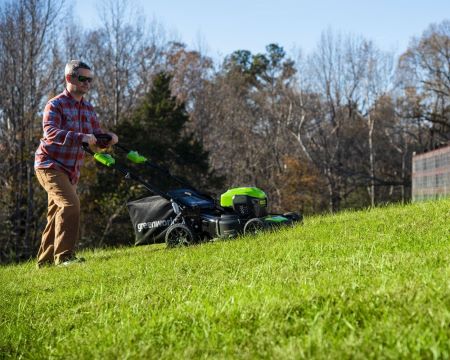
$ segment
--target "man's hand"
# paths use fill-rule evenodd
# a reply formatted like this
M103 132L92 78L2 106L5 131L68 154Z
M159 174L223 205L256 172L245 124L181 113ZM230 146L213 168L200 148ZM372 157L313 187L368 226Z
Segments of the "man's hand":
M97 141L96 136L92 134L85 134L82 139L83 144L84 143L88 143L90 145L95 145Z

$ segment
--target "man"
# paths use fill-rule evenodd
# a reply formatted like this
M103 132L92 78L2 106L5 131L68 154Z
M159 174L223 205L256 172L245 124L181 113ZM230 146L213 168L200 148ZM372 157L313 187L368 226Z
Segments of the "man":
M45 108L43 116L43 137L35 154L35 170L38 181L48 194L48 203L47 224L43 233L40 247L38 253L38 267L51 264L62 265L69 265L85 260L75 256L75 247L78 241L80 216L80 204L76 189L80 174L80 168L83 162L84 154L81 143L96 144L95 134L103 133L92 105L82 97L89 91L93 75L90 66L78 60L72 60L65 66L65 80L66 86L65 91L49 101ZM109 133L113 139L106 145L112 145L118 142L117 135Z

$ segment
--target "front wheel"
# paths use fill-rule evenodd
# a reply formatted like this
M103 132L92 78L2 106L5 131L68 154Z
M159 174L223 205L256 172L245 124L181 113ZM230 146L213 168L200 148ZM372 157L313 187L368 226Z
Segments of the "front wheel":
M167 229L165 237L165 241L168 247L173 248L173 247L188 246L194 243L194 237L193 233L189 227L183 224L173 224Z
M258 218L254 218L249 220L248 220L244 226L244 235L256 235L264 231L267 227L265 222Z

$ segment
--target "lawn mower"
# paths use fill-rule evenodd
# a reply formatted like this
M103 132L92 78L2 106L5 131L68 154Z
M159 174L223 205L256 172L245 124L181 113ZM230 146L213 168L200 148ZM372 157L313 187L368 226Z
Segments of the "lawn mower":
M110 154L91 150L87 143L83 143L83 150L92 155L96 161L104 166L115 169L124 175L126 179L131 179L143 185L151 195L147 197L127 203L128 209L135 232L137 245L161 242L165 242L168 247L184 246L216 239L232 238L241 235L257 234L267 229L272 229L287 225L291 226L302 221L302 215L292 212L281 214L269 214L267 210L267 196L261 189L254 187L242 187L230 189L221 195L219 200L197 189L182 179L174 175L167 169L151 161L137 152L129 149L121 144L113 145L126 153L127 160L135 164L148 167L175 181L178 187L165 191L159 189L133 172L128 168L118 164ZM101 146L110 141L111 137L107 134L97 134L97 143Z

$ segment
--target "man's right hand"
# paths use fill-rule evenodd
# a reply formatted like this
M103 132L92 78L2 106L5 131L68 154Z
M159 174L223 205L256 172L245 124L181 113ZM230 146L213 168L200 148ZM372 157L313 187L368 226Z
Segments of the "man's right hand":
M95 136L96 135L90 134L85 134L82 139L83 144L84 143L89 143L87 144L92 145L96 144L97 140Z

